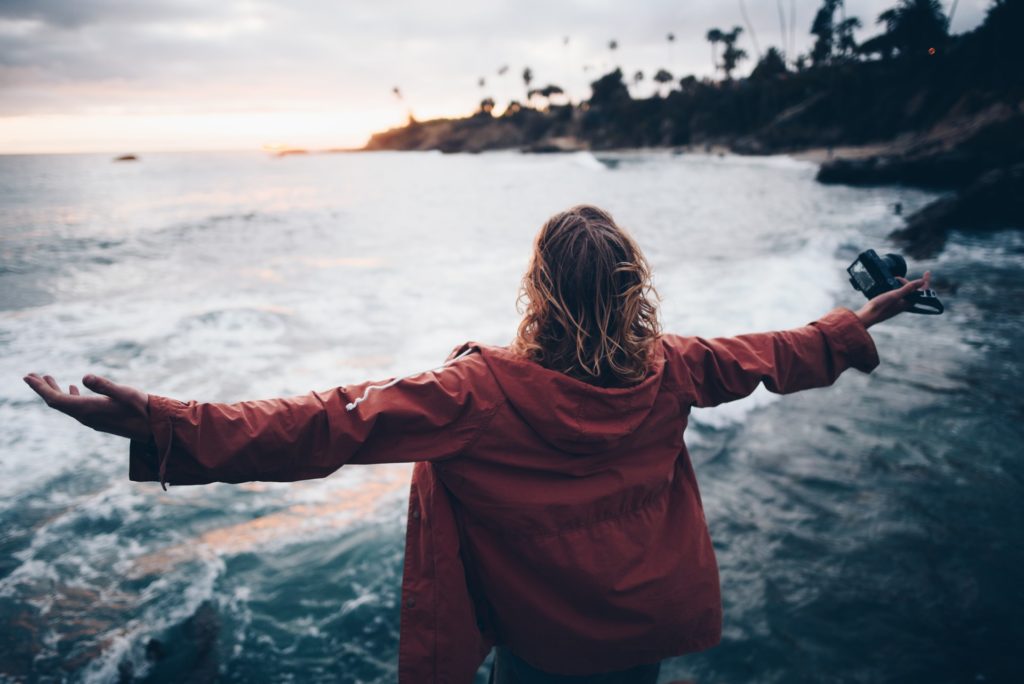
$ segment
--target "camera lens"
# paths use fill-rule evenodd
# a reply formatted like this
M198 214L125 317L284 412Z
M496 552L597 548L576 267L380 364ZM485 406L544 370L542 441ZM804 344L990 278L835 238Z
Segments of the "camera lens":
M905 260L901 255L892 253L885 255L882 260L885 262L893 276L901 277L905 277L907 272L907 265Z

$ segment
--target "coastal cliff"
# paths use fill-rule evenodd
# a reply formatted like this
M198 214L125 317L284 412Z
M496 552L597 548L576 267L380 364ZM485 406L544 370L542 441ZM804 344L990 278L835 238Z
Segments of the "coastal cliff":
M485 99L476 113L468 117L419 121L373 135L364 150L438 150L449 153L512 149L533 152L659 147L687 149L727 149L740 154L777 154L823 149L825 158L817 178L823 183L906 184L956 192L942 200L945 211L929 207L908 219L907 228L894 234L920 252L941 247L946 230L1024 225L1011 194L1020 192L1019 173L1008 171L1024 161L1024 63L1015 32L1024 22L1024 2L995 1L982 25L967 34L947 37L938 49L883 55L881 59L844 58L793 71L782 62L767 64L767 55L748 78L715 81L684 77L665 94L639 99L632 97L620 68L592 81L590 99L576 103L532 107L513 102L503 113L495 116L493 100ZM833 151L851 147L869 151L849 159ZM984 196L985 212L973 210ZM998 183L988 173L1002 170ZM964 205L952 212L949 207L962 201Z

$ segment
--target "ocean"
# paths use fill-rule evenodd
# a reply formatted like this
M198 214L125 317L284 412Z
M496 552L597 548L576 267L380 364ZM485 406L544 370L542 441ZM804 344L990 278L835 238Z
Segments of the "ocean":
M162 396L228 402L291 395L433 368L466 339L506 345L516 330L516 294L536 232L550 214L584 201L604 207L632 232L652 263L666 331L713 337L803 325L837 306L860 306L843 269L862 250L896 251L886 237L904 215L935 199L936 193L897 187L857 188L816 184L814 164L793 159L639 152L559 155L390 153L272 157L257 153L145 154L135 163L114 163L105 155L5 156L0 165L0 682L206 681L393 682L396 674L398 605L410 465L351 466L317 482L171 487L128 482L126 441L89 430L46 407L20 380L29 371L52 373L64 387L90 371ZM954 232L938 257L910 262L912 273L932 269L948 311L941 317L904 315L871 329L883 362L871 376L850 371L832 387L779 397L761 389L745 401L694 411L687 435L721 569L726 623L721 646L665 662L661 682L1014 682L1024 680L1024 574L1024 362L1024 232L1006 230L975 234Z

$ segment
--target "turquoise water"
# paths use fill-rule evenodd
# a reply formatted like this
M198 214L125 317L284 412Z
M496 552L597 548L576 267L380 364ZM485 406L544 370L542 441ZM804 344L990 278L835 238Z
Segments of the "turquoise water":
M666 153L566 156L390 154L274 158L244 153L144 155L140 162L115 164L102 155L0 157L0 644L0 681L301 681L388 682L394 680L405 506L409 466L346 467L325 481L161 489L127 481L127 445L48 410L19 380L28 371L51 372L64 384L93 371L168 397L221 401L288 395L433 367L464 339L506 344L516 328L515 296L534 234L548 215L577 202L599 203L631 229L654 265L665 329L684 334L720 335L801 325L837 305L859 305L841 270L861 248L888 249L895 201L911 212L935 196L911 189L826 187L813 182L815 166L785 158L676 156ZM661 681L687 678L702 682L992 682L1021 680L1024 538L1022 439L1023 238L1015 231L955 235L942 255L910 267L937 273L948 313L940 318L904 316L873 329L883 364L870 376L850 372L835 387L779 398L762 391L736 404L696 412L687 433L722 571L726 629L721 647L666 662Z

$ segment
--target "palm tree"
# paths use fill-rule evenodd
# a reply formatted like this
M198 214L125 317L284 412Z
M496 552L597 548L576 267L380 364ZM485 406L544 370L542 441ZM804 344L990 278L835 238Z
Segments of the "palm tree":
M751 22L749 18L744 0L739 0L739 4L741 15L747 27L758 61L761 59L761 53L756 35L754 26Z
M617 40L613 39L609 41L608 46L611 56L612 63L614 61L614 53L618 48L618 44Z
M817 12L812 23L811 32L816 38L811 54L812 61L816 65L821 65L829 62L832 58L835 40L834 14L841 4L843 0L825 0Z
M501 78L500 84L499 91L507 92L507 88L505 86L506 82L505 78L509 71L509 67L507 64L503 64L496 69L496 75Z
M522 78L524 82L527 92L527 97L528 103L531 98L530 91L530 85L533 80L533 72L529 67L525 67L522 73Z
M849 17L841 21L836 28L837 44L837 50L840 55L847 58L851 58L855 55L857 44L853 34L854 30L861 28L861 21L856 17Z
M398 86L393 86L391 90L392 93L396 98L399 102L404 102L404 97L402 92ZM408 125L412 125L416 123L411 107L407 109L407 119Z
M642 70L635 71L633 78L633 83L635 88L638 89L640 85L644 79L644 74Z
M572 55L570 45L570 36L564 35L562 40L565 56L565 77L571 81L572 69L573 71L572 62Z
M664 85L673 81L673 77L671 73L664 69L659 69L653 78L653 80L659 84L659 95L662 95L662 90Z
M789 23L789 46L785 53L788 55L796 54L796 27L797 21L796 4L796 0L791 0L790 4Z
M717 72L718 68L718 63L716 53L716 44L722 41L725 34L719 28L712 28L706 33L706 38L711 45L711 55L713 70L713 72Z
M739 61L749 57L744 49L734 47L736 42L743 29L736 25L729 33L723 35L722 40L725 46L722 56L722 68L728 81L732 79L731 73L736 67Z
M785 58L785 54L788 49L788 40L786 30L786 22L785 9L784 11L782 0L777 0L777 8L780 26L780 38L782 45L780 52Z
M532 100L535 96L544 98L545 102L545 108L549 109L551 105L551 100L552 96L565 94L562 88L558 86L549 84L543 88L532 89L528 91L528 97Z
M768 79L787 72L786 64L782 53L778 48L771 46L767 50L762 58L757 64L750 75L750 80Z
M886 33L891 39L892 45L905 55L926 55L930 48L939 48L948 37L949 20L943 12L940 0L901 0L898 6L882 13L877 22L886 24Z
M537 93L546 99L548 108L550 109L552 97L559 95L564 96L564 91L560 86L549 84L546 86Z

